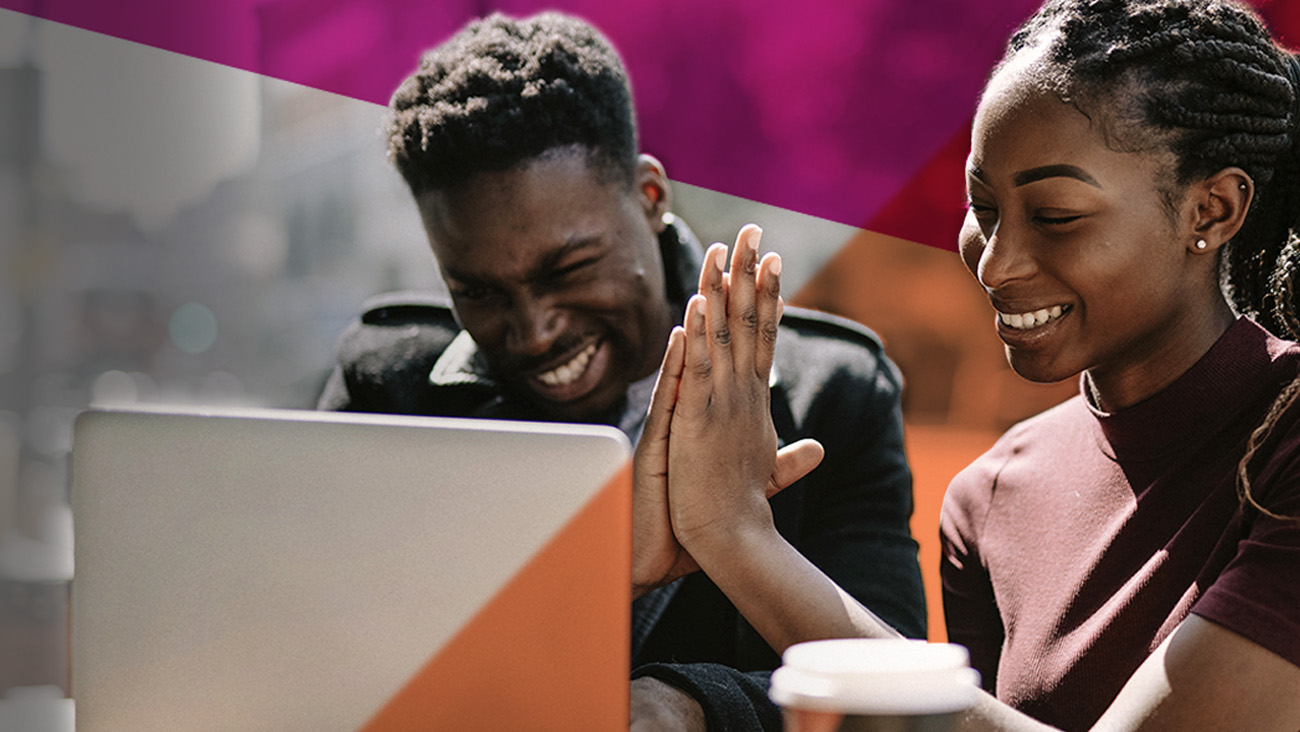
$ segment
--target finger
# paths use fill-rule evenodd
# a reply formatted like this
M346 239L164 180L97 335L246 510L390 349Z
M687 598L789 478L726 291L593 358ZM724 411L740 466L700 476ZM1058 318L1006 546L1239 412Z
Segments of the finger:
M758 269L756 298L757 322L754 369L760 378L766 379L773 363L778 331L777 327L783 312L783 303L780 296L780 276L782 265L780 256L774 253L768 253L763 258Z
M655 384L642 436L638 443L638 453L643 445L657 449L661 445L666 449L671 418L677 402L678 392L684 366L685 349L685 331L680 327L675 327L671 332L660 371Z
M701 273L700 292L706 302L705 314L709 336L708 342L713 365L727 373L731 367L731 344L732 336L727 319L727 294L729 286L725 272L727 248L724 244L714 243L706 253L706 261Z
M758 249L762 231L756 224L746 224L738 233L732 256L727 314L732 341L732 364L737 373L748 374L755 366L755 347L758 322L755 292L758 260Z
M707 296L711 292L722 293L725 289L726 245L716 242L707 248L703 260L697 290L699 294Z
M777 451L772 483L767 486L767 494L769 498L792 484L809 473L821 463L825 453L823 446L814 439L802 439Z
M714 365L710 355L708 324L705 310L707 305L705 297L694 295L688 302L684 318L684 345L683 370L680 382L678 403L675 414L690 408L696 415L704 409L711 394L712 376Z

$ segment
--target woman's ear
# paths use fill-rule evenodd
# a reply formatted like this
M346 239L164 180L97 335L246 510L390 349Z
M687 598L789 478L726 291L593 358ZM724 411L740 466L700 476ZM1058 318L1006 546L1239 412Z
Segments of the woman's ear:
M1187 246L1195 253L1206 253L1216 251L1234 237L1243 224L1253 199L1254 187L1253 179L1239 167L1228 167L1191 186L1193 209L1193 237Z
M657 234L661 233L667 225L663 216L671 210L671 185L662 164L655 158L647 154L641 154L638 158L634 183L636 193L639 199L652 231Z

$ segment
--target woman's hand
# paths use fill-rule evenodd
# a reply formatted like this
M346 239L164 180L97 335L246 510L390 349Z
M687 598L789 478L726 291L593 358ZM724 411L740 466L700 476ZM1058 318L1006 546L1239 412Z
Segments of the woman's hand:
M726 246L717 243L707 251L698 294L688 304L684 324L684 351L668 443L668 502L674 535L688 550L697 542L725 544L734 531L772 530L772 515L766 499L810 471L820 462L823 450L814 440L800 441L777 454L777 437L770 413L769 379L783 304L780 295L781 258L771 252L760 260L758 251L761 229L749 224L738 233L730 273L725 272Z
M768 380L774 352L777 325L783 306L779 293L780 258L772 253L758 264L757 248L761 230L751 224L740 231L732 267L739 287L734 304L729 304L732 276L724 272L727 247L717 243L707 252L700 280L700 291L706 295L693 298L686 315L687 325L695 321L697 342L709 327L708 303L718 306L713 321L726 324L729 310L741 319L741 337L734 342L736 353L719 353L731 363L745 363L741 379L732 374L719 374L720 383L736 387L727 392L735 397L743 387L746 410L733 403L730 416L748 424L755 432L733 435L735 441L769 470L761 482L764 500L797 480L821 462L821 445L809 439L776 451L776 438L770 415ZM668 344L634 462L633 555L633 599L700 568L678 541L669 502L670 444L677 442L680 502L696 500L685 484L700 485L695 466L719 462L730 446L719 440L700 442L695 437L680 445L684 437L677 431L728 429L717 419L722 401L718 400L707 424L695 413L679 424L675 419L687 356L687 330L674 328ZM686 533L694 531L697 508L673 504ZM727 510L727 498L704 496L706 510ZM711 389L687 391L687 398L713 401ZM711 368L707 344L696 346ZM758 287L766 286L766 294L760 295ZM760 285L758 271L765 273ZM748 319L739 314L752 311ZM764 509L770 525L770 510Z
M777 452L777 438L770 412L769 380L782 305L780 297L780 261L776 254L758 258L759 228L750 225L740 231L730 273L725 273L726 247L718 243L707 251L698 294L688 305L684 328L673 331L635 460L634 524L634 595L700 567L778 653L794 642L832 637L889 637L897 635L828 578L776 532L767 498L809 473L824 456L820 443L803 439Z

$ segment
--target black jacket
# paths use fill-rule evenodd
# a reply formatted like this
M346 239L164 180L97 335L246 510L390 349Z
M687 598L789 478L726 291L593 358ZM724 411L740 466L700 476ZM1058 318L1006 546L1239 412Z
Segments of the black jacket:
M778 375L772 390L773 419L782 444L811 436L826 446L826 458L817 470L771 499L776 526L789 541L834 580L899 631L911 637L925 637L925 606L916 548L908 527L912 506L910 474L904 456L900 402L901 378L873 333L849 320L788 307L781 322L774 367ZM767 698L768 677L780 660L706 576L699 572L637 600L633 606L633 677L649 674L687 690L703 704L711 730L781 730L780 712ZM408 294L378 298L338 341L338 363L318 402L322 409L445 416L529 418L527 406L496 389L489 381L432 384L429 376L439 358L460 332L445 301ZM696 268L698 245L680 222L662 236L671 288ZM683 302L688 290L669 292L675 302Z

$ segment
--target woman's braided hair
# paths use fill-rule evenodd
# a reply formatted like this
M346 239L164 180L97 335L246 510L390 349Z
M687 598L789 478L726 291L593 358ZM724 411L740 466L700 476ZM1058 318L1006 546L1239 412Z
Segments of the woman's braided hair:
M1087 114L1093 109L1118 115L1120 123L1107 130L1108 138L1131 150L1166 150L1174 157L1173 190L1234 165L1246 171L1256 184L1253 202L1241 229L1223 251L1223 286L1234 307L1282 338L1300 339L1300 319L1293 289L1300 257L1300 69L1294 56L1277 45L1254 12L1233 0L1049 0L1010 40L1003 64L1026 48L1041 49L1047 66L1039 71L1045 83ZM1251 494L1247 466L1279 417L1300 393L1300 381L1284 389L1251 439L1239 467L1239 488L1243 501L1268 514Z

